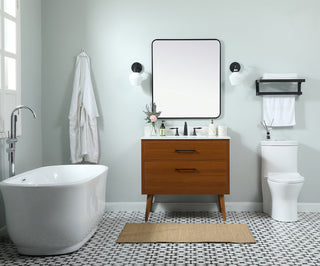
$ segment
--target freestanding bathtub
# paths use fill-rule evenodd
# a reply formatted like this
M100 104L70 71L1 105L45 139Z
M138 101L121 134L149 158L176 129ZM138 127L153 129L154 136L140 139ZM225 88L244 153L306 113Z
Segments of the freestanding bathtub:
M106 181L107 177L108 167L101 165L58 165L38 168L15 176L0 182L0 187L4 200L7 228L9 236L17 247L19 253L27 255L54 255L72 252L78 250L94 233L103 215L105 208Z

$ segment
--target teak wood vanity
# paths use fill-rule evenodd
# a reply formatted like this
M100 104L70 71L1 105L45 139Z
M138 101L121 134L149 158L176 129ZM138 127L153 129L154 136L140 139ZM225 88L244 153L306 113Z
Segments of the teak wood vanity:
M230 194L229 183L229 147L230 137L180 137L145 137L141 139L141 162L142 194L147 194L145 221L147 221L152 207L153 196L157 194L218 194L220 209L224 220L226 220L224 194Z

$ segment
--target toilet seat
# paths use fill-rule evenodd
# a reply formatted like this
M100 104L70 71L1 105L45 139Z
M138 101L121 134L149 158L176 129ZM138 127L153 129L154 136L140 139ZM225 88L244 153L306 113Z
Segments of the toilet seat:
M302 176L298 173L297 172L293 173L287 172L288 173L282 172L284 173L269 173L268 176L268 181L279 183L291 184L302 183L304 182L304 177Z

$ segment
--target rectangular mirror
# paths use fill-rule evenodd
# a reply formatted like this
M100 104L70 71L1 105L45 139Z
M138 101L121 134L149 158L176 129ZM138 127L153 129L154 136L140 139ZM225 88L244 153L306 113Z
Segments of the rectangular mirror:
M220 116L221 88L221 48L220 41L216 39L157 39L152 42L152 59L153 87L152 100L157 106L157 110L162 112L160 118L216 118Z

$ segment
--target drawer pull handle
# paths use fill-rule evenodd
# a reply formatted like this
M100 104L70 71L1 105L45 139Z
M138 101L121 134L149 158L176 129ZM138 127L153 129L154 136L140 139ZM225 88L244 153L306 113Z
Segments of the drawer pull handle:
M180 153L194 153L197 151L195 150L175 150L175 152Z
M180 172L185 172L192 173L197 171L197 169L195 168L176 168L175 171Z

